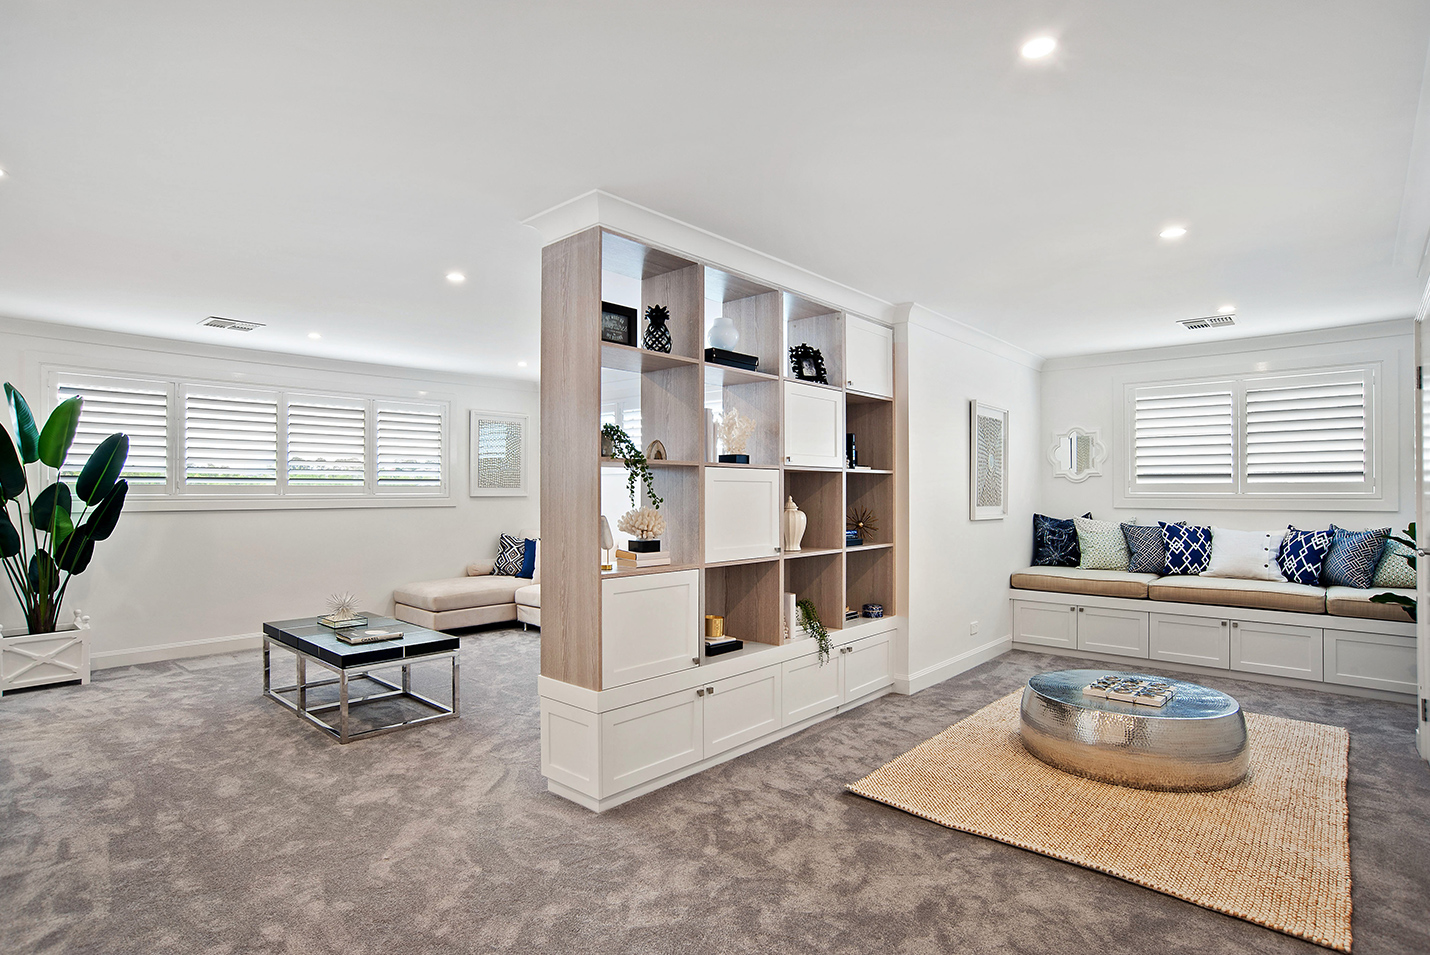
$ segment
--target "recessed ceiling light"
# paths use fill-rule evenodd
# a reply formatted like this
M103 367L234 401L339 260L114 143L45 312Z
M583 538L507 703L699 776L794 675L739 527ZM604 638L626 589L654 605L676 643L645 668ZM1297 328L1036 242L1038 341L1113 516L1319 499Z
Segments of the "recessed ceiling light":
M4 178L6 175L5 169L1 168L0 168L0 178Z
M315 332L311 332L308 334L308 338L314 340L318 340L322 337L320 333Z
M1236 311L1236 306L1231 304L1221 306L1218 310L1218 313L1223 315L1230 314L1234 314Z
M517 364L518 367L524 368L528 366L528 361L518 361Z
M465 282L466 278L464 274L458 271L451 271L446 274L446 278L449 283L456 284L461 284Z
M1050 54L1057 47L1057 40L1052 37L1045 36L1032 39L1026 42L1021 49L1022 56L1027 59L1040 59Z
M1180 226L1171 226L1162 230L1158 235L1164 239L1177 239L1183 237L1187 232L1187 228Z

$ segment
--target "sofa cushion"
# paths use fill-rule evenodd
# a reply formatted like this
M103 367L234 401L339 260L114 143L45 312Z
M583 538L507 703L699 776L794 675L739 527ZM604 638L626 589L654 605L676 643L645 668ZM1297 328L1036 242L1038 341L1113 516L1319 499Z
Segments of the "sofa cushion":
M535 585L523 586L516 590L514 597L516 602L519 606L540 607L540 593L541 587L539 583Z
M1358 588L1369 588L1390 531L1389 527L1362 531L1351 531L1332 524L1330 528L1332 536L1331 546L1324 563L1322 583L1326 586L1342 586Z
M1013 588L1075 594L1138 598L1146 598L1149 582L1158 579L1156 574L1136 574L1123 571L1087 570L1072 568L1035 566L1011 575L1010 583Z
M1340 616L1410 622L1410 618L1405 608L1399 605L1372 602L1370 598L1379 593L1391 593L1415 600L1416 593L1414 589L1393 588L1389 589L1365 589L1337 586L1333 586L1326 589L1327 614Z
M1121 528L1129 551L1129 560L1128 571L1135 573L1150 573L1159 575L1163 573L1166 565L1165 554L1165 542L1160 525L1147 526L1132 524L1122 524Z
M1159 522L1163 534L1166 551L1166 573L1174 575L1198 575L1206 569L1211 556L1211 532L1209 527Z
M1079 543L1080 557L1079 566L1084 569L1128 571L1129 567L1129 551L1119 523L1079 517L1073 519Z
M477 576L435 580L410 584L394 591L395 602L434 612L440 612L501 604L514 602L515 591L523 584L518 578L498 576Z
M1202 576L1257 580L1286 581L1278 563L1280 548L1286 535L1285 531L1269 532L1236 530L1212 527L1212 557Z
M1183 577L1166 577L1150 583L1147 588L1148 596L1154 600L1310 613L1324 613L1326 608L1326 591L1320 587L1283 582L1187 576Z
M1073 519L1059 519L1040 514L1033 514L1033 563L1038 566L1076 567L1080 559L1079 539ZM1090 513L1083 516L1090 518Z
M1374 573L1372 586L1378 588L1414 588L1416 584L1416 569L1412 561L1415 553L1413 549L1393 538L1386 540L1384 551Z
M1288 526L1288 531L1282 545L1280 564L1287 581L1309 585L1319 584L1324 560L1331 544L1331 535L1329 530L1305 531Z

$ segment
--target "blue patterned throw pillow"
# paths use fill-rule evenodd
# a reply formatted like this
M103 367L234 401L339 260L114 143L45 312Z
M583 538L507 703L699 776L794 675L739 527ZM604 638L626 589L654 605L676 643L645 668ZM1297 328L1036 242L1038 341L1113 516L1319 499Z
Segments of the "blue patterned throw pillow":
M1147 573L1164 574L1166 566L1166 546L1160 525L1146 526L1131 524L1122 524L1121 528L1130 553L1128 571L1134 573Z
M1279 561L1282 571L1289 582L1314 586L1320 583L1323 563L1331 545L1331 534L1330 530L1303 531L1288 525L1288 533L1282 545Z
M1409 558L1415 554L1414 550L1394 539L1387 539L1385 549L1376 568L1371 586L1380 587L1409 589L1416 587L1416 569L1411 564Z
M1211 554L1211 533L1209 527L1180 524L1175 525L1159 522L1166 550L1166 564L1165 573L1169 575L1198 575L1207 568Z
M1332 536L1330 548L1323 565L1322 580L1326 586L1344 586L1362 589L1369 588L1390 531L1389 527L1356 532L1336 527L1333 523L1329 529Z
M1081 557L1078 535L1073 519L1058 519L1039 514L1033 514L1033 566L1046 566L1078 567ZM1090 518L1090 512L1083 517Z
M492 575L509 576L519 576L525 562L526 546L527 542L525 538L504 534L500 536L498 553Z

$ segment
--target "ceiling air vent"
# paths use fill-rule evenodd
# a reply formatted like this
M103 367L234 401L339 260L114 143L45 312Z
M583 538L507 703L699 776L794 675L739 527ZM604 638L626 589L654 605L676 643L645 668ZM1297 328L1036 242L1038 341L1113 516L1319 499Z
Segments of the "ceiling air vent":
M1189 330L1203 330L1216 327L1235 325L1235 314L1219 314L1199 318L1179 320L1179 323Z
M241 332L250 332L259 328L265 327L264 323L235 320L216 316L210 316L198 324L204 326Z

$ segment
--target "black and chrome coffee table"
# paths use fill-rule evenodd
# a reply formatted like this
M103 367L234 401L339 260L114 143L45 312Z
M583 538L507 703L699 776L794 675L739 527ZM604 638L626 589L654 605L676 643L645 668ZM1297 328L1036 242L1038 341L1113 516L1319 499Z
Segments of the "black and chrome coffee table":
M320 625L314 617L263 623L263 694L344 743L426 723L459 718L459 638L382 616L368 614L365 629L402 630L402 638L355 645L340 641L332 629ZM413 701L425 709L423 715L353 731L350 727L350 711L359 705L397 699ZM451 706L414 692L411 687L411 668L414 664L447 660L451 669ZM296 684L274 688L271 681L271 650L276 646L296 655ZM317 687L337 685L339 699L314 705L309 700L309 692ZM356 698L350 696L350 682L365 681L379 689ZM308 681L307 668L310 663L334 673L334 677ZM375 676L372 671L401 667L401 684ZM329 722L320 715L336 712L336 722ZM291 700L282 694L294 694Z

